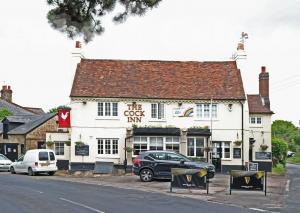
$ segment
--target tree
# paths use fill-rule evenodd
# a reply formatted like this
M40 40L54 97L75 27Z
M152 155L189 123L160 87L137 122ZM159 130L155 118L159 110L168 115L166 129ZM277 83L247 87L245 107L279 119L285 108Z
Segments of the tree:
M5 108L1 108L0 111L0 121L1 121L6 117L12 115L12 113L8 110Z
M52 108L47 112L50 113L58 113L58 110L61 109L72 109L70 107L65 105L63 105L56 107Z
M281 120L277 120L272 123L272 134L275 138L276 137L282 138L290 142L292 138L297 131L297 129L292 123L292 122Z
M54 7L48 12L47 16L49 24L56 30L65 33L72 39L77 36L83 36L85 42L91 41L95 34L99 35L104 32L104 28L102 25L101 20L104 16L113 11L116 5L119 4L123 9L123 11L115 15L113 19L114 23L121 23L126 21L127 17L136 15L141 16L145 14L148 10L158 6L161 0L46 0L49 6Z

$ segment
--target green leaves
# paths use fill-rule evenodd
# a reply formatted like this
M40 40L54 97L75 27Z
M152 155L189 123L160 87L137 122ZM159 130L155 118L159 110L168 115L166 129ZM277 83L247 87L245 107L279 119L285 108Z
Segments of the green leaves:
M47 13L48 22L54 29L66 34L71 39L78 36L83 36L85 42L90 42L95 35L100 35L104 32L104 28L101 21L102 17L113 11L117 3L123 7L123 12L115 15L113 19L114 22L119 23L126 21L127 17L131 15L144 15L148 10L153 8L158 5L161 0L46 0L49 6L54 7Z
M6 117L12 115L12 113L8 110L5 108L0 108L0 121L1 121Z

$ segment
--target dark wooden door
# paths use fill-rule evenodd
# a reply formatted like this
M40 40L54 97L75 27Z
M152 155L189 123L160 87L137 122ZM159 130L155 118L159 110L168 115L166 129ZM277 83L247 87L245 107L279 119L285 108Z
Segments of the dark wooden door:
M18 159L18 144L11 143L7 143L3 145L3 154L12 161L14 161Z

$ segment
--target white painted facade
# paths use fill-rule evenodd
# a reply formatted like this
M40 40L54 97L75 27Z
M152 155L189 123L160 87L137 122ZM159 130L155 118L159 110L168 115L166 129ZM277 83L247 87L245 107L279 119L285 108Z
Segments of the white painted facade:
M249 127L249 118L248 105L246 101L241 102L237 101L213 101L212 103L217 105L217 117L212 119L208 118L199 118L197 115L197 104L205 103L210 105L210 101L167 100L154 100L146 99L142 100L130 99L79 99L73 98L71 102L72 109L71 114L72 127L71 130L71 162L76 162L93 163L96 161L110 161L116 164L123 164L125 157L125 153L124 149L125 145L126 131L134 125L138 127L176 127L181 129L185 129L193 127L206 127L212 130L212 140L210 137L208 146L212 147L212 141L228 142L230 147L230 155L226 159L223 154L222 165L242 165L242 158L234 158L233 153L233 148L244 148L244 165L248 161L249 139L251 130L253 130L257 141L253 150L258 150L260 141L257 130L262 128L267 134L271 125L270 115L263 118L263 126L255 127L253 126ZM98 139L116 139L118 142L118 154L98 154ZM123 114L128 110L128 106L134 102L141 105L141 111L144 111L144 116L141 117L141 122L128 122L128 117ZM118 116L98 116L98 103L118 103ZM151 103L164 103L165 109L165 119L155 119L151 118ZM81 141L88 145L90 151L89 156L84 157L75 155L75 141ZM179 117L174 115L174 110L179 108L186 109L193 109L193 115L190 117ZM237 146L233 141L242 140L242 104L244 112L244 145ZM270 137L265 133L265 143L270 144ZM188 155L186 147L184 150L181 145L180 153ZM133 139L127 142L131 147ZM205 152L203 158L207 158ZM165 148L165 139L164 137L164 150Z

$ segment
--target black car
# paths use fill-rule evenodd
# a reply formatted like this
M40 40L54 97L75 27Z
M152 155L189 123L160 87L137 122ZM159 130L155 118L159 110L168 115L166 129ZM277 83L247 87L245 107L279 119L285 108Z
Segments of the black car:
M174 152L170 151L147 151L139 154L133 161L133 170L134 174L140 176L140 179L144 182L148 182L153 180L153 178L171 179L171 168L188 168L192 169L199 168L203 168L207 169L208 173L208 178L213 178L215 173L215 169L214 165L204 162L196 162L192 161L184 155Z

